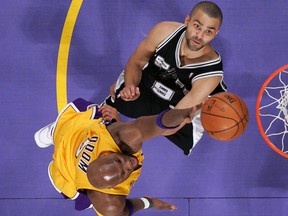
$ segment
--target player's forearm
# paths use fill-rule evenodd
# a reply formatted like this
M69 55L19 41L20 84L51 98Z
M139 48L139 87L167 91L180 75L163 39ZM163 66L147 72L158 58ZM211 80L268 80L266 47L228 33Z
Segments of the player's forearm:
M148 63L150 58L153 56L154 52L154 50L147 50L145 41L143 41L137 48L133 54L130 58L126 66L124 75L125 81L125 86L130 85L138 86L138 85L140 82L142 75L142 70L144 66Z
M128 209L129 209L130 215L132 215L141 210L143 210L151 208L159 210L165 210L172 211L176 210L176 206L170 203L168 203L159 199L155 198L147 197L141 197L143 198L134 199L130 199L126 200L126 204L125 208Z
M143 141L157 136L164 135L164 133L168 130L172 130L176 129L175 132L179 129L178 126L191 120L196 109L195 106L194 108L182 109L178 109L168 110L163 112L156 116L149 116L141 117L135 120L134 125L138 128L141 133L141 136Z
M125 86L138 86L139 82L140 83L142 72L142 68L138 65L135 63L129 61L127 65L126 66L124 74L125 84Z
M157 125L164 129L173 129L177 127L182 124L184 121L193 117L193 114L196 110L196 108L188 108L186 109L174 109L166 111L163 112L159 114L156 121Z

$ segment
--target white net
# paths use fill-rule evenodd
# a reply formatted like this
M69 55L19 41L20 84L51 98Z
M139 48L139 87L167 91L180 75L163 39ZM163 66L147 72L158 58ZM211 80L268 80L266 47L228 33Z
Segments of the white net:
M284 153L288 153L288 70L283 70L276 76L270 81L264 90L261 100L259 111L259 115L260 115L263 128L267 137L274 145L276 147Z

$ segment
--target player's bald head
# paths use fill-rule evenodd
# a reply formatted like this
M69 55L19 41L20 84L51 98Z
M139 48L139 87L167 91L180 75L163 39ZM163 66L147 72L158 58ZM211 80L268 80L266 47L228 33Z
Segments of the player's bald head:
M190 13L190 17L191 17L197 12L195 11L201 10L205 13L210 17L212 18L219 19L220 22L219 29L222 23L223 17L223 15L221 9L220 10L219 6L212 2L208 1L203 1L198 3L197 3L191 11Z

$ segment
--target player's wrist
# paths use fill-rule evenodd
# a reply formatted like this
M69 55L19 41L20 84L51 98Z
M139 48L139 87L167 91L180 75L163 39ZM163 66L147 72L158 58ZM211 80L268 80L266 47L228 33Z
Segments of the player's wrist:
M162 121L163 117L163 116L166 112L170 111L170 109L166 109L168 110L165 110L159 114L158 115L156 118L156 122L157 126L165 130L172 130L177 128L177 126L178 128L180 124L179 124L175 126L170 126L164 125Z
M143 197L139 199L143 202L144 206L143 209L146 209L154 207L153 206L153 202L151 198L147 197Z

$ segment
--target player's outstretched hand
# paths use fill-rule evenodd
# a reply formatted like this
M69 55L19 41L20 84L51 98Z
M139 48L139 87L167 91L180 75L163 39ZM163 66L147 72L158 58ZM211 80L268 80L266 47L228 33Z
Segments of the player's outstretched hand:
M196 115L201 112L201 109L206 100L205 101L192 107L189 111L189 113L185 119L184 122L186 124L191 123L195 115Z
M120 92L120 96L123 100L127 101L131 101L135 100L140 96L140 92L139 87L133 86L125 86Z
M115 108L110 106L106 104L103 105L103 106L99 108L99 110L102 114L103 119L106 121L112 121L110 120L114 119L118 121L120 121L120 118L118 112Z
M148 197L152 200L153 204L152 208L160 210L168 210L173 211L177 209L175 205L168 203L156 198L154 198Z

